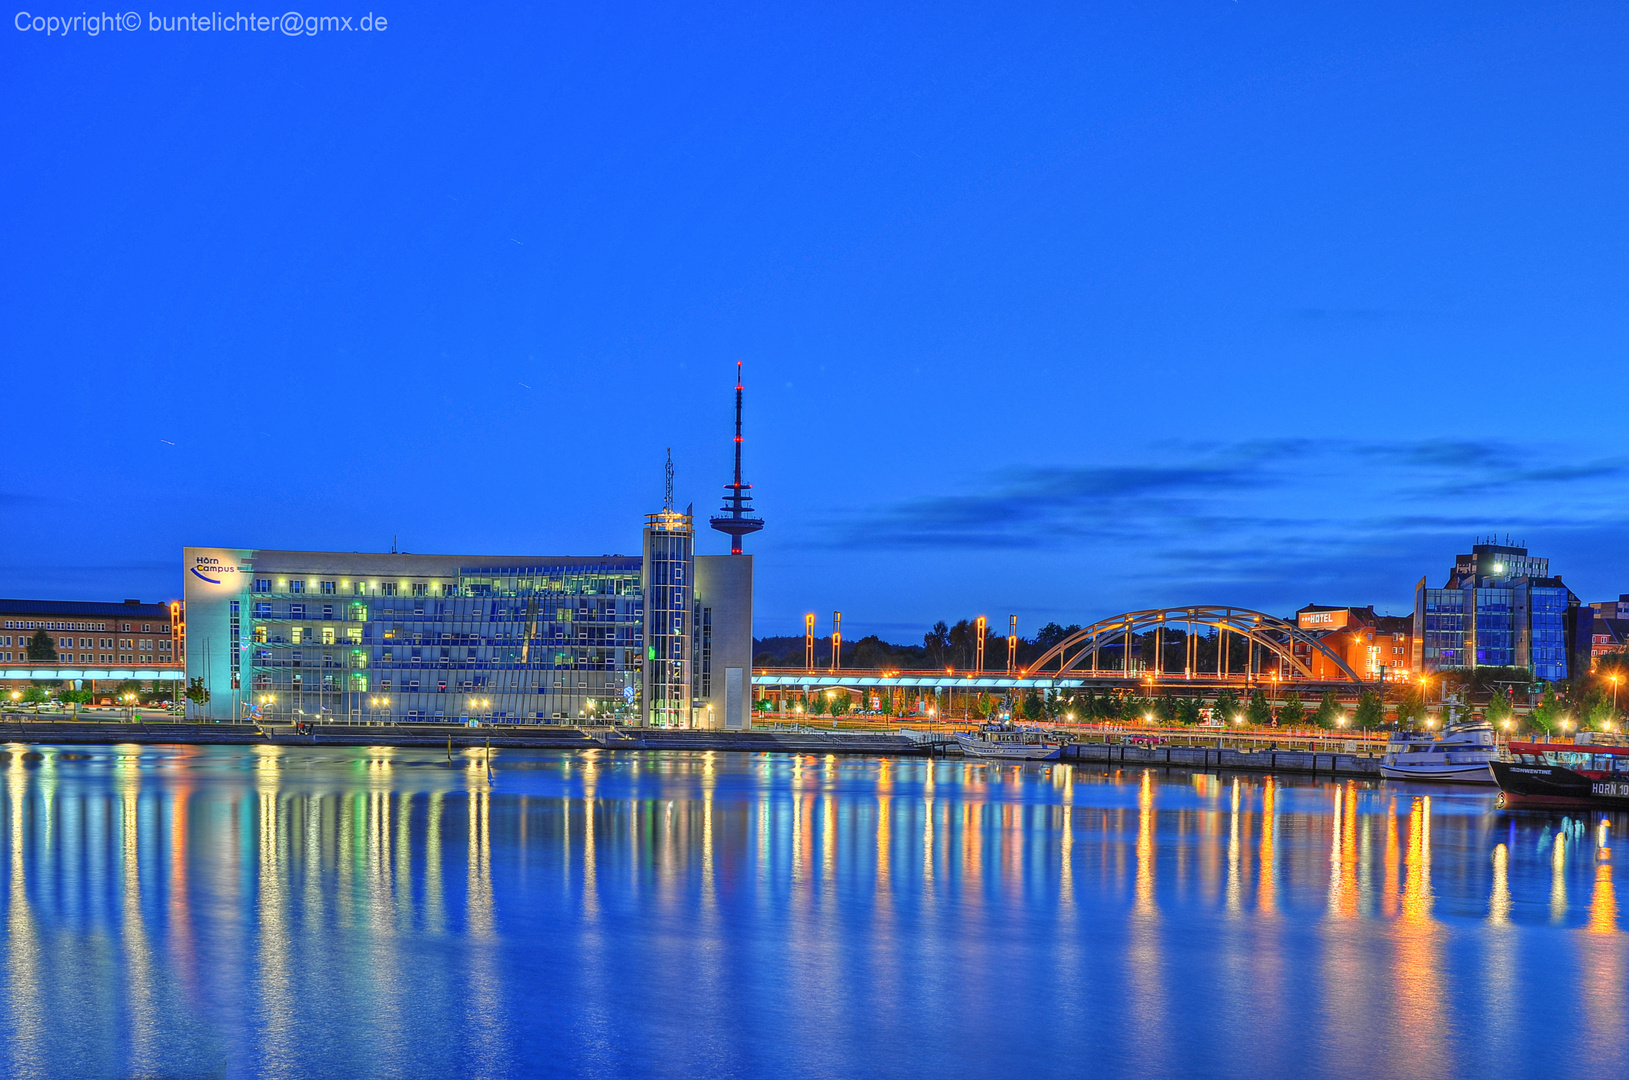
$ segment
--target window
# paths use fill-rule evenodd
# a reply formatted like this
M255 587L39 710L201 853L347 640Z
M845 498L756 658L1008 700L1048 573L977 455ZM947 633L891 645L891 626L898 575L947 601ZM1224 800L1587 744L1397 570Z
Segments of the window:
M295 619L303 619L305 616L305 605L297 603L290 605L290 618Z
M294 594L303 593L305 590L305 582L298 580L291 580L289 583L289 592Z
M270 579L256 578L253 583L252 591L256 593L267 593L271 592L272 583Z
M323 627L321 634L323 644L328 645L335 644L335 632L333 627Z
M427 583L421 582L414 582L412 585L412 595L416 597L423 597L428 595L428 587Z
M362 627L350 627L346 629L347 639L353 644L360 644L362 640Z
M271 604L268 602L255 602L253 606L253 616L257 618L271 618Z
M323 595L332 595L336 594L337 590L336 582L329 580L325 580L320 583L320 590Z
M297 645L302 643L304 632L304 628L296 626L291 628L290 632L291 636L291 643Z
M393 582L386 582L380 584L380 594L386 596L395 596L397 593L397 584Z
M151 633L151 624L144 623L142 626L142 632L147 633Z
M354 584L354 595L365 595L367 590L366 585L364 582L359 581Z

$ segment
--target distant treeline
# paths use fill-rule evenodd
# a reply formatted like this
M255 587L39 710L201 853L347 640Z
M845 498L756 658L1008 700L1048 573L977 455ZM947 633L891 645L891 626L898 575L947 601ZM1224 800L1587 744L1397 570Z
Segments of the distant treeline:
M919 670L951 667L961 670L975 666L978 628L974 620L963 619L951 625L939 620L917 646L885 642L875 634L842 643L841 662L842 668ZM760 667L803 667L806 659L806 643L803 635L756 638L754 642L754 665ZM1026 666L1060 641L1081 629L1078 625L1063 626L1049 622L1032 638L1018 637L1017 658L1020 667ZM992 633L986 628L984 669L1005 669L1008 653L1008 636ZM832 659L830 633L815 638L815 666L829 667ZM1134 642L1133 655L1140 655L1140 650Z

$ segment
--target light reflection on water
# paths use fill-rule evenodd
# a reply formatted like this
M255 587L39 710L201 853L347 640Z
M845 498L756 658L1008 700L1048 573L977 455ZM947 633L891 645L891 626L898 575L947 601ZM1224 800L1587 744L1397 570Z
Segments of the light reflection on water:
M1612 837L1629 822L1498 815L1487 793L1215 774L911 760L683 753L495 754L440 755L388 749L128 748L0 765L5 938L0 950L0 1075L981 1076L1021 1069L1038 1075L1629 1076L1626 940L1616 898Z

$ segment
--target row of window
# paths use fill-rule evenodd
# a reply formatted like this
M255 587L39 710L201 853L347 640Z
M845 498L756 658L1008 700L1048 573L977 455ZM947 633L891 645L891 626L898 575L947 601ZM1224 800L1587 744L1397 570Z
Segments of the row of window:
M298 579L290 580L278 579L276 589L271 578L255 578L251 591L268 595L274 591L297 595L313 592L323 595L387 596L408 595L418 597L458 595L458 586L436 582L341 582L333 580L323 580L312 583ZM308 589L308 583L316 587Z
M110 631L122 628L109 623L99 622L43 621L9 620L4 622L3 628L8 630L87 631ZM141 623L139 633L153 633L155 624L157 633L166 634L170 633L170 625L165 623ZM122 623L123 632L136 632L134 623Z
M634 596L639 595L642 585L639 573L619 574L571 574L534 578L467 578L462 585L449 581L368 581L343 579L253 578L251 592L263 594L282 593L293 595L313 593L324 595L441 597L539 594ZM676 570L675 583L683 583L683 566Z
M148 657L139 657L133 654L60 653L56 662L62 664L145 664L154 662ZM10 652L0 652L0 661L7 662L28 663L26 652L19 651L14 654ZM166 656L157 661L164 664L170 662Z

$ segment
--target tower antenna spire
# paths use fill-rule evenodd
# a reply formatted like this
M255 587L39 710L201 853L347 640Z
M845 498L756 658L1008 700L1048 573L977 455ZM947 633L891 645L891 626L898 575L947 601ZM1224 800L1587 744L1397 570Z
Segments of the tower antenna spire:
M734 470L732 483L725 485L726 494L720 515L710 518L711 527L731 536L731 555L743 554L742 539L745 535L761 530L764 526L763 519L754 515L751 505L750 484L743 483L742 474L742 431L743 393L742 364L738 361L735 394Z
M674 470L671 455L671 448L668 447L665 468L665 484L664 513L672 514L673 509Z

